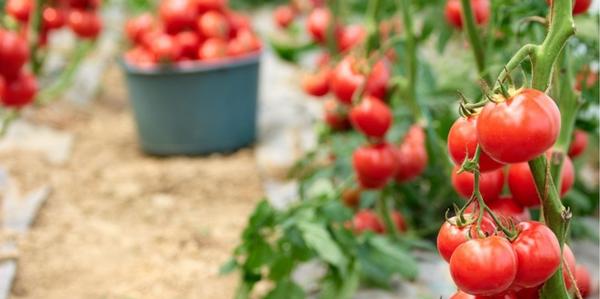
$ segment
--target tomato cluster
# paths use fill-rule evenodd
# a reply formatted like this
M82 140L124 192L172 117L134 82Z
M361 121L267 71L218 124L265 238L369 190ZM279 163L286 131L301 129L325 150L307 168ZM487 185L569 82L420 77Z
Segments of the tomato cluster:
M128 20L125 30L128 38L133 46L125 55L125 59L128 63L140 67L151 67L161 63L183 63L191 61L202 61L211 62L218 61L231 57L238 57L258 52L262 46L261 42L252 29L251 23L247 17L230 10L226 0L163 0L160 5L158 19L149 13L145 13Z
M37 81L34 75L24 67L29 59L29 46L25 37L15 32L0 29L0 101L3 106L16 108L20 108L32 102L37 91Z

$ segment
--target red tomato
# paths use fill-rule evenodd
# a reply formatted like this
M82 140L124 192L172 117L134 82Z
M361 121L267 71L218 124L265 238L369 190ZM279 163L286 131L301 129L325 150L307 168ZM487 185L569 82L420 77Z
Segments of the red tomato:
M369 137L382 138L387 132L391 126L392 122L392 113L389 107L379 99L371 96L368 96L363 98L361 102L350 110L350 119L355 129Z
M350 25L346 27L342 28L337 36L338 47L341 52L344 52L353 48L357 45L361 44L365 39L367 35L366 29L361 25L356 24L354 25Z
M198 54L199 59L209 61L213 60L217 60L225 57L227 53L227 44L223 40L215 38L209 38L201 45Z
M506 291L511 285L516 277L518 260L516 254L508 240L504 238L496 236L492 236L481 239L472 239L458 246L452 255L450 261L450 269L453 280L460 290L470 294L488 296L495 295Z
M399 232L405 232L407 229L407 225L403 216L400 212L396 211L393 211L391 216L392 220L396 226Z
M341 102L349 104L352 102L353 96L356 90L367 81L365 87L365 93L381 99L385 98L387 91L387 86L391 73L385 61L381 60L374 65L368 78L360 71L360 64L363 62L357 61L353 56L346 56L336 67L334 70L331 83L331 88L336 96Z
M508 184L515 201L526 207L536 207L540 205L540 198L538 195L534 179L529 167L528 163L519 163L510 165L508 175ZM561 174L561 184L560 193L562 197L565 194L570 190L574 183L575 176L574 167L569 157L565 156L563 167Z
M30 16L33 9L34 4L32 0L8 0L5 7L6 13L11 16L15 19L23 23L28 22Z
M358 233L362 233L368 231L372 231L376 233L383 233L385 230L384 226L381 222L377 216L375 212L368 210L363 210L356 213L354 217L352 222L354 231Z
M395 150L398 167L395 177L396 182L401 183L410 181L419 176L424 172L427 166L428 156L425 145L425 133L422 127L418 125L412 125L404 138L403 142Z
M273 13L273 16L275 24L281 28L287 28L294 20L295 16L295 12L293 8L289 5L281 5L276 8Z
M503 103L488 103L482 110L477 122L477 137L482 148L492 159L504 163L516 163L528 161L542 154L553 146L558 136L561 124L560 112L555 102L548 96L540 91L532 89L521 89Z
M95 9L99 7L102 1L98 0L66 0L67 4L70 8L87 10L88 9Z
M319 7L321 8L316 8L308 15L306 23L307 30L315 41L320 43L325 41L327 35L327 31L332 18L330 12L327 8L323 8Z
M498 200L492 202L487 206L497 215L509 219L514 219L516 223L530 220L531 218L530 214L528 209L515 202L511 196L500 196Z
M175 42L180 46L181 50L181 54L184 58L193 59L197 59L198 52L200 45L200 40L198 36L195 32L191 31L182 31L174 36Z
M373 66L369 75L367 79L366 88L366 93L381 99L385 99L387 92L388 88L388 84L391 77L391 71L389 66L387 60L383 59L376 62Z
M574 132L570 147L568 153L571 158L575 158L582 154L585 150L587 148L588 142L588 135L585 131L577 129L575 129Z
M579 72L576 76L575 83L575 89L579 91L581 91L584 89L589 89L593 88L598 81L598 73L595 71L590 70L587 66L583 71Z
M469 118L460 118L455 121L450 130L448 136L448 150L451 157L455 164L461 165L467 156L471 160L474 156L478 143L476 129L477 117L471 117ZM486 153L482 151L479 160L480 172L486 172L500 168L503 164L497 162L490 158Z
M541 286L542 285L531 288L518 290L516 294L518 299L538 299L540 298L540 294L539 294Z
M70 29L79 37L85 39L93 39L97 37L100 32L102 28L102 21L100 17L93 11L78 10L70 10L68 18L68 24Z
M227 16L230 27L231 28L230 33L231 37L235 36L240 30L252 31L252 26L250 21L247 16L231 11L229 11L226 16Z
M1 75L0 78L0 102L1 102L3 97L6 89L6 81Z
M567 289L570 290L572 286L572 282L570 278L569 271L576 279L576 259L572 251L568 245L564 243L563 248L563 265L562 269L563 275L563 279L565 283Z
M125 30L128 38L132 42L136 44L142 43L145 34L152 31L154 26L154 17L149 13L143 13L127 21Z
M127 51L124 57L127 63L143 68L148 67L153 67L156 63L154 55L143 47L139 46L134 48Z
M197 10L194 2L190 0L163 0L160 5L159 10L160 17L163 23L166 32L170 34L174 34L187 29L193 29L198 16Z
M43 26L44 30L49 30L61 28L66 22L65 12L64 10L52 7L46 7L43 11L42 16Z
M355 188L349 188L343 191L342 194L342 200L346 206L353 208L357 208L359 206L360 202L360 198L362 191L363 190L359 187Z
M3 105L8 107L12 107L19 108L27 105L33 102L35 95L37 92L38 87L36 78L32 74L24 72L20 72L14 79L7 79L5 88L4 95L1 100Z
M504 174L503 169L498 169L496 170L480 174L480 192L485 202L489 204L497 200L502 191L504 184ZM455 166L452 173L452 184L458 194L465 198L469 198L472 196L474 189L474 174L465 171L459 174L456 173L460 168L460 166Z
M519 233L518 237L512 242L513 249L517 255L518 261L517 275L514 282L514 285L521 288L531 288L540 285L552 276L561 264L561 250L558 240L552 231L544 224L534 221L520 222L517 226Z
M182 49L173 35L163 34L157 37L153 42L151 46L151 51L155 57L156 61L161 62L171 62L178 61L182 56Z
M448 262L450 261L452 255L458 246L466 242L471 238L477 237L476 224L471 224L460 226L456 223L458 218L454 216L443 223L438 233L437 240L437 249L441 256ZM481 228L483 232L489 235L493 234L495 230L495 225L488 217L483 218ZM463 214L467 220L472 220L473 216L472 214Z
M458 29L462 29L463 25L461 0L448 0L446 4L445 10L445 14L447 22L453 26ZM489 18L490 12L490 0L471 0L471 5L475 19L476 23L480 25L487 23Z
M0 28L0 62L0 75L3 75L7 80L18 75L21 69L25 64L29 57L29 48L25 39L14 32L10 31L4 31Z
M367 145L357 148L353 154L353 165L356 176L361 186L366 189L378 189L383 187L392 179L396 172L397 168L397 163L393 148L387 144L378 144L374 145Z
M211 10L223 11L227 8L228 2L227 0L195 0L198 12L202 13Z
M302 87L305 92L310 95L318 97L321 97L325 95L329 92L329 80L331 76L331 71L328 67L324 67L317 71L317 72L305 75L302 80Z
M590 7L592 3L592 0L574 0L573 3L573 15L583 14L583 13L587 12ZM551 0L546 1L551 5L553 1Z
M324 119L328 126L334 130L345 130L350 127L350 123L347 116L347 107L344 105L333 99L329 99L324 102Z
M578 288L583 298L587 297L591 292L591 281L590 274L586 267L582 265L577 265L575 275L577 288Z
M201 15L197 22L197 26L199 31L204 37L208 38L212 38L227 39L230 34L230 25L226 17L222 14L216 11L209 11Z
M515 299L520 298L521 297L517 297L514 293L511 292L498 295L490 296L476 296L465 293L459 290L459 291L450 297L450 299Z

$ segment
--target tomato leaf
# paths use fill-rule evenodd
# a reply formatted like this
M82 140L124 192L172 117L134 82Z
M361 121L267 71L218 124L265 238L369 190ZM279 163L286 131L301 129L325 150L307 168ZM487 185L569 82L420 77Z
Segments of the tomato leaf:
M402 275L404 278L412 280L416 279L418 272L418 266L416 262L408 252L397 245L391 242L387 238L379 236L375 236L369 240L369 243L384 256L389 259L392 267L394 271Z
M348 261L339 247L334 241L327 230L323 226L308 222L298 223L298 227L302 232L303 237L308 246L317 252L322 259L340 269L345 269L348 263Z

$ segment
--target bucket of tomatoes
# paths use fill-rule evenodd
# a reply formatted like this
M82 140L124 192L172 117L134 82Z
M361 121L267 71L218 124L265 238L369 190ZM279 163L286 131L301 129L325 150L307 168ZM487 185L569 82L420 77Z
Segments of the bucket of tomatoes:
M253 30L248 18L229 9L225 0L164 0L160 3L158 17L146 12L127 21L125 31L132 46L124 55L122 64L126 77L129 96L133 109L141 146L145 152L157 155L194 155L218 152L230 152L253 143L256 135L256 115L261 42Z

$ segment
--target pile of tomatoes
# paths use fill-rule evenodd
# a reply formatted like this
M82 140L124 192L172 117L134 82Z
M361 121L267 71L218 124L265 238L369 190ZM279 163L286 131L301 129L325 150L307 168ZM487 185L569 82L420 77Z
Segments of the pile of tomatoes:
M253 30L248 18L229 9L228 5L226 0L163 0L160 5L158 19L149 13L141 14L129 20L126 24L126 34L133 46L125 55L126 62L141 67L151 67L161 63L180 63L192 61L203 61L212 62L222 60L229 57L238 57L258 52L262 47L261 42Z
M525 88L510 91L508 98L498 94L476 114L456 120L448 135L448 148L450 156L457 165L452 176L452 183L458 193L466 198L474 196L474 174L466 171L457 173L463 162L474 158L479 146L480 193L483 201L502 222L515 224L514 236L507 236L489 214L478 215L479 204L467 207L466 214L453 217L444 223L439 232L437 242L438 249L443 258L450 263L451 274L460 291L451 298L516 298L523 299L538 298L539 288L559 267L564 256L566 265L563 270L566 285L570 289L574 278L583 295L589 290L589 276L583 267L576 271L575 258L566 244L562 253L557 238L545 224L531 221L527 207L540 207L540 200L533 177L527 162L542 154L551 155L552 148L559 134L561 124L560 112L553 99L542 92L532 89ZM574 180L574 167L569 157L565 155L561 178L561 196L572 187ZM584 151L587 141L585 133L577 130L569 153L574 157ZM508 185L511 195L501 196L505 180L505 168L508 173ZM479 228L475 225L481 216Z

